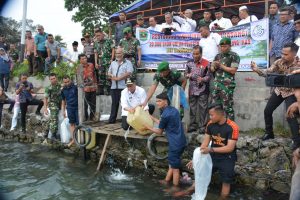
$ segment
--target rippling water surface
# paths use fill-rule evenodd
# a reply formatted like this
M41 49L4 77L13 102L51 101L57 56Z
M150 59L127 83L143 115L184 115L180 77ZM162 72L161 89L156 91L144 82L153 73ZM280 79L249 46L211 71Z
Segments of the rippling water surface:
M118 169L114 169L104 168L99 174L95 175L96 163L87 162L68 154L50 150L46 147L38 145L32 145L17 143L0 142L0 192L2 195L0 199L8 200L13 199L31 200L35 199L39 200L48 199L75 199L124 200L165 200L174 199L164 192L162 187L157 182L158 177L151 177L147 176L142 172L137 172L132 169L126 171L125 175ZM272 200L289 199L286 195L273 194L265 195L261 192L252 190L248 188L236 188L231 199L237 199L242 200L251 199L255 200L259 199L263 200L268 199ZM207 199L216 199L219 189L210 189Z

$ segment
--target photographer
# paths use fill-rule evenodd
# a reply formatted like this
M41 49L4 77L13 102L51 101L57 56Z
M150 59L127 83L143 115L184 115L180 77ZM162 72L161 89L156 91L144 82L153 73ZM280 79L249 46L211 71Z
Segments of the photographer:
M273 119L272 115L275 110L284 100L287 108L296 101L296 97L295 97L293 88L276 87L268 101L266 107L264 111L265 127L265 134L262 138L262 140L274 139L273 126ZM290 74L291 68L295 66L295 62L294 62L296 54L298 50L298 46L293 43L289 43L283 46L281 55L281 59L276 60L269 69L263 70L259 69L255 62L251 62L251 67L253 71L257 73L261 76L266 76L267 73ZM293 146L295 148L300 141L299 127L297 119L289 117L287 119L293 136L292 137L294 143Z
M173 21L173 17L172 13L168 12L166 13L165 14L165 21L167 22L163 23L162 24L162 28L161 32L164 32L166 34L170 34L172 32L180 32L181 30L180 25L178 23L174 22Z
M196 21L192 19L193 11L190 9L186 9L184 13L182 12L177 13L173 12L174 18L181 26L181 32L191 32L195 31L196 27ZM175 16L175 14L179 14L179 16Z
M20 106L21 114L21 120L22 132L25 133L26 133L26 117L27 109L28 105L38 105L38 107L36 111L36 115L41 115L40 111L43 106L43 101L39 100L33 98L32 93L33 87L32 83L27 81L28 75L24 73L24 74L21 75L20 80L16 85L16 94L19 95Z

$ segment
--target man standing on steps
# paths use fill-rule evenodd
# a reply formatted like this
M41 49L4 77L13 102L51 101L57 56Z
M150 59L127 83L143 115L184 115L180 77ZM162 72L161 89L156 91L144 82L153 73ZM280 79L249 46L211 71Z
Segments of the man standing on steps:
M34 40L35 43L34 48L34 56L35 58L33 71L33 75L36 75L37 72L41 72L44 71L45 64L45 60L47 57L47 53L45 43L47 39L48 34L44 32L44 27L40 25L37 26L38 33L35 35Z
M214 103L218 103L222 105L228 117L232 120L234 120L234 113L233 106L234 102L233 99L233 95L236 84L235 79L235 75L237 71L240 62L240 58L238 54L232 51L231 50L231 40L228 38L223 38L220 42L220 53L216 55L214 60L211 65L210 69L212 73L215 73L215 78L213 82L213 86L212 97Z
M35 99L32 96L33 85L32 83L27 81L28 75L24 73L24 74L21 75L20 80L16 85L16 94L19 95L20 104L21 116L21 122L22 132L25 133L26 133L26 119L27 107L30 105L38 105L38 107L36 111L36 115L41 115L40 111L43 106L43 101Z
M120 47L116 49L116 60L112 62L108 71L108 76L110 76L112 83L110 93L111 91L111 97L112 101L111 110L109 121L110 124L114 124L116 121L119 106L121 95L122 90L126 88L126 81L125 81L128 77L132 75L133 71L133 67L131 62L123 57L123 48Z
M268 101L264 111L265 129L265 133L261 140L274 139L273 124L273 117L272 115L275 109L284 101L287 108L295 102L297 101L294 92L294 88L276 87L272 93ZM269 69L263 70L259 69L256 63L252 62L251 65L252 70L261 76L265 77L267 73L289 74L291 72L291 68L295 66L295 57L298 50L298 46L294 43L289 43L283 46L281 53L281 59L276 60ZM299 140L299 127L297 119L288 117L287 120L289 124L293 136L293 140Z
M68 145L69 147L75 143L74 136L75 126L79 124L78 104L78 89L76 85L75 86L69 76L65 75L63 78L63 84L64 86L61 92L61 96L62 100L61 108L63 113L64 118L68 117L70 125L71 139L70 143ZM67 111L67 116L66 113L66 109Z
M47 130L44 135L45 139L46 137L47 139L49 130L50 130L52 135L52 139L57 139L57 134L59 122L58 119L59 112L61 105L61 85L58 83L56 74L54 73L50 73L49 78L50 82L50 86L46 87L45 90L45 94L44 103L45 107L44 108L44 113L45 115L49 115L50 110L50 118L48 122L48 126ZM48 112L48 107L49 109L49 111Z

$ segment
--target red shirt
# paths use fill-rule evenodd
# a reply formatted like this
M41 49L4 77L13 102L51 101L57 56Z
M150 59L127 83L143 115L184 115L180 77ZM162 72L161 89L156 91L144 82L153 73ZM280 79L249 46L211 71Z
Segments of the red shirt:
M87 63L87 64L83 66L83 74L84 88L84 92L95 92L97 87L97 80L96 78L94 65L91 63Z

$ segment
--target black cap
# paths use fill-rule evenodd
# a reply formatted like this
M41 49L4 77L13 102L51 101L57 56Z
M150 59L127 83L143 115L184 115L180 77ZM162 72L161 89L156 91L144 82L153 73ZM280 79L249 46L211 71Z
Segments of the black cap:
M78 46L78 42L76 41L75 40L72 44L72 46Z
M218 7L216 7L214 11L215 13L219 12L223 12L223 11L219 5Z
M294 17L294 22L299 21L300 21L300 14L296 14Z

